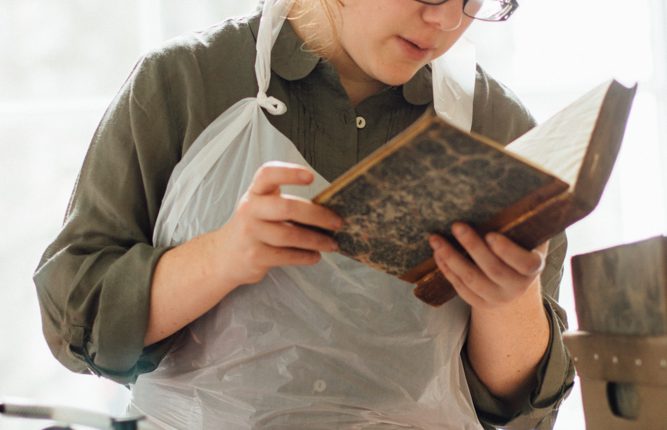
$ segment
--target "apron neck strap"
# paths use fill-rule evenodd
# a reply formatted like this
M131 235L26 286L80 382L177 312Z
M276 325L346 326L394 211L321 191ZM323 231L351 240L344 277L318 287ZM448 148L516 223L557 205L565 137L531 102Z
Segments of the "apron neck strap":
M472 125L474 93L476 77L476 55L474 45L466 39L462 37L443 55L432 62L432 69L434 109L439 117L456 126L466 131L470 131Z
M469 132L472 125L473 105L476 70L475 46L462 37L447 53L432 62L433 74L434 108L439 117ZM255 71L258 86L257 103L272 115L280 115L286 112L286 105L281 101L273 97L268 97L266 93L270 84L271 74L271 51L294 0L264 0L257 39Z
M268 89L271 77L271 51L294 0L265 0L263 6L257 39L256 49L257 53L255 65L255 70L258 86L257 103L273 115L279 115L286 112L286 107L283 102L272 97L267 97L266 92Z

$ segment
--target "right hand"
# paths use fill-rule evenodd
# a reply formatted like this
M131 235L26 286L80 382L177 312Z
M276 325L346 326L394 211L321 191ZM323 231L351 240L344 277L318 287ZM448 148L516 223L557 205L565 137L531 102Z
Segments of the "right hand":
M151 295L148 326L144 339L144 345L150 345L176 332L202 315L238 286L259 282L271 267L290 265L308 265L318 263L321 251L334 251L337 247L332 238L323 233L311 230L302 225L319 227L328 230L337 230L342 224L342 220L329 209L301 198L281 194L280 185L306 185L312 182L315 176L305 168L295 164L272 162L264 165L258 170L248 190L242 197L233 215L223 227L195 238L164 253L157 263L151 285Z
M248 190L242 197L231 219L220 229L213 233L215 242L228 251L225 256L225 275L235 286L259 282L272 267L288 265L315 265L320 259L320 252L331 252L338 249L335 240L325 234L302 227L296 224L309 225L332 231L339 229L344 221L332 211L311 201L294 196L281 194L280 185L308 185L314 180L313 172L300 165L280 162L267 162L258 169Z

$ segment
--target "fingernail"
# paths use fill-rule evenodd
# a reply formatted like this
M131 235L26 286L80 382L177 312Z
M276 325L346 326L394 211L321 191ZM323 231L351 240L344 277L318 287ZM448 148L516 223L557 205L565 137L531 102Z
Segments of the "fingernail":
M431 246L435 251L443 246L443 242L442 239L436 236L431 236L429 240Z
M305 171L301 171L300 173L299 171L299 178L304 181L308 181L312 180L312 174L309 172Z
M465 225L456 223L452 226L452 230L453 232L456 236L461 236L465 235L468 231L468 229Z
M488 233L485 238L486 242L490 245L494 244L497 240L497 235L492 233Z

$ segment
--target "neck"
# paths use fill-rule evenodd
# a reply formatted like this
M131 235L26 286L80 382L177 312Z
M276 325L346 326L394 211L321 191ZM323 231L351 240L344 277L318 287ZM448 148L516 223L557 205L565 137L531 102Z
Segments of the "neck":
M363 76L349 76L343 73L339 67L332 61L339 74L341 84L345 90L352 106L356 106L369 97L379 92L387 86L379 81Z
M361 69L341 46L331 22L320 7L313 7L306 2L296 1L288 16L295 33L304 41L307 48L315 52L331 63L338 73L340 82L347 94L351 104L355 106L367 98L377 93L387 86L385 84L370 77Z

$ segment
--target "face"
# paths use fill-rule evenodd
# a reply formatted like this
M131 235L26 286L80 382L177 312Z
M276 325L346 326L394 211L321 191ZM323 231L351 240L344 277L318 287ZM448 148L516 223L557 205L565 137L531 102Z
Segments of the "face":
M469 26L472 19L462 13L462 0L451 0L441 5L426 5L413 0L342 0L339 8L340 20L338 24L338 49L330 59L340 74L348 79L377 81L389 85L400 85L408 81L422 67L448 50L459 38Z

